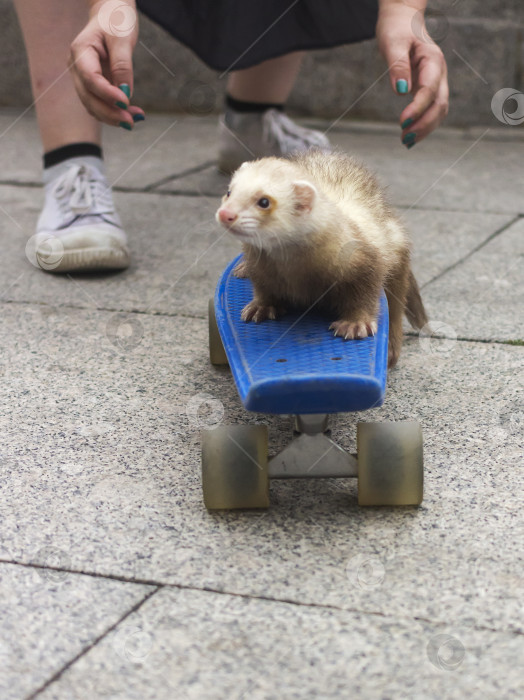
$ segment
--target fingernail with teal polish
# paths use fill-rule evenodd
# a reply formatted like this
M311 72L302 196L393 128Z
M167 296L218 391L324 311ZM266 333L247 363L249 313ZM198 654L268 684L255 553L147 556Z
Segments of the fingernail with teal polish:
M123 122L123 121L119 123L119 126L129 131L133 130L132 129L132 126L127 122Z
M396 81L396 88L398 93L402 94L406 94L408 91L408 84L406 80L404 79L400 79Z
M135 123L141 121L145 120L145 116L141 114L134 114L133 116L133 120Z
M401 128L403 129L407 128L413 123L413 119L412 118L408 118L401 124Z
M409 132L403 137L402 142L407 145L414 142L416 138L416 133L414 132Z
M416 142L412 142L412 143L405 144L407 149L411 149L412 147L416 145Z
M125 84L121 84L117 87L124 93L129 100L130 96L130 89L129 85L124 83Z
M128 109L128 105L127 105L121 101L118 101L115 103L117 107L127 110Z

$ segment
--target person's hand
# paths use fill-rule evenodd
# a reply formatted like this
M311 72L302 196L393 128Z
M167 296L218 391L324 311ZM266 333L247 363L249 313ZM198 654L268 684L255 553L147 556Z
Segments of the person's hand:
M88 112L99 120L111 125L119 125L131 130L135 121L144 120L144 111L136 106L130 106L129 99L133 91L133 78L132 55L138 36L138 18L134 0L100 0L91 4L88 23L71 44L69 66L78 95Z
M388 65L392 87L397 94L411 93L414 99L405 107L400 116L403 143L410 148L424 138L442 122L447 114L449 93L447 79L447 66L441 50L430 38L424 26L423 13L424 2L413 0L413 6L393 0L384 0L380 5L379 15L376 32L380 51Z

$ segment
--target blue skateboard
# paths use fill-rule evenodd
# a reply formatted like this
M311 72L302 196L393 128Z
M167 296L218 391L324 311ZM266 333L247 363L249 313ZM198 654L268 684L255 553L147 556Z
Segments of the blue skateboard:
M319 314L315 309L291 311L279 319L245 323L241 318L241 311L253 297L251 281L235 277L233 270L240 260L240 255L223 272L209 307L210 358L213 365L229 365L242 403L247 410L259 413L290 414L295 417L294 439L281 453L269 459L267 452L267 425L221 426L203 433L202 462L204 501L208 510L269 507L269 478L358 477L358 500L360 505L417 505L422 501L423 485L422 435L420 425L413 421L370 423L359 423L357 427L357 455L350 455L332 440L328 426L329 414L360 411L381 406L384 400L387 374L388 338L388 310L385 294L381 295L377 334L373 337L346 341L333 335L328 326L335 319Z

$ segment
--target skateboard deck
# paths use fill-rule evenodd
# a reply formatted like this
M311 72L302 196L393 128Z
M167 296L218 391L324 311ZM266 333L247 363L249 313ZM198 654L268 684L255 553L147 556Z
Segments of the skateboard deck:
M381 294L377 335L363 339L347 340L334 336L328 325L336 319L317 312L314 308L308 311L291 311L278 319L247 323L241 320L241 310L254 297L250 279L238 279L231 272L242 256L238 256L225 269L216 288L214 303L216 321L225 352L242 402L246 409L255 412L277 414L312 414L360 411L383 405L387 373L388 341L388 309L385 294Z

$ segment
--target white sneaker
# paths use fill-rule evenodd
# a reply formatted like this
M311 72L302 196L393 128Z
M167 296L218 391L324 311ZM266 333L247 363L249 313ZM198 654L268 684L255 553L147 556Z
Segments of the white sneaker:
M37 224L37 231L27 244L26 252L31 262L42 269L50 272L89 271L126 268L130 261L126 235L114 206L111 189L106 179L104 165L100 159L92 156L85 156L66 160L44 171L45 203Z
M331 148L328 138L319 131L303 128L295 123L281 111L276 109L269 109L262 113L241 113L229 110L219 119L219 146L218 167L222 172L230 173L237 169L244 161L269 156L284 156L296 152L304 151L312 147L330 152Z

